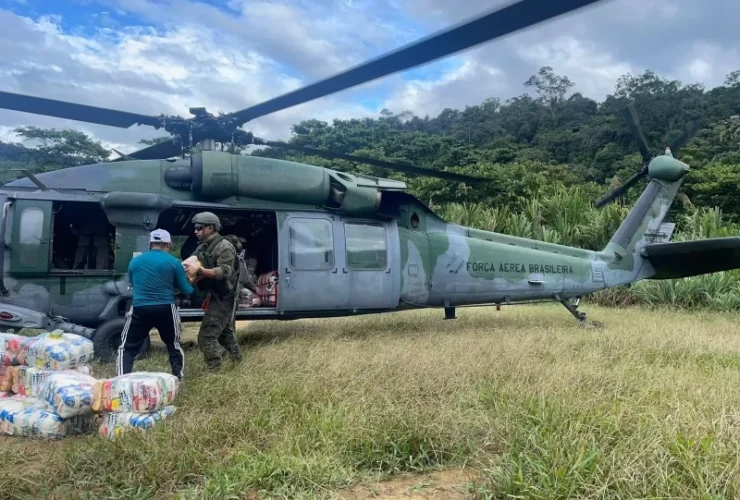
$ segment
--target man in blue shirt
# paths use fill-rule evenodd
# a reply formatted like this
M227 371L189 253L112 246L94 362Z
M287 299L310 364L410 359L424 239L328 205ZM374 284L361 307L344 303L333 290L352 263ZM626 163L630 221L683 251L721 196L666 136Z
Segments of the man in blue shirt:
M193 288L187 279L183 265L180 260L168 253L171 246L171 236L166 230L158 229L150 233L149 251L135 257L130 261L128 271L129 281L133 291L133 303L127 314L127 320L122 333L122 340L118 352L116 371L118 375L129 373L133 370L134 359L152 328L157 328L161 339L167 346L172 373L181 380L184 374L184 353L180 345L180 324L178 312L175 302L175 289L188 296L193 293Z

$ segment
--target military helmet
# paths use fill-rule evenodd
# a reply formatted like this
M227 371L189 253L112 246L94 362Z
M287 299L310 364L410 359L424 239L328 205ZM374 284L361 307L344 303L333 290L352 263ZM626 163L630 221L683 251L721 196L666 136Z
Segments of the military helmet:
M216 231L220 231L221 227L219 218L212 212L200 212L193 217L192 223L197 224L209 225L213 225Z

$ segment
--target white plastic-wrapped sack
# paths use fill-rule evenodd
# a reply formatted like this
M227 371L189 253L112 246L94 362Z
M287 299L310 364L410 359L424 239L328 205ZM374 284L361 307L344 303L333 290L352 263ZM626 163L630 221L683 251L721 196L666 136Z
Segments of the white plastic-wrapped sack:
M198 259L196 255L192 255L182 262L182 264L184 269L188 275L188 281L192 283L195 281L193 277L198 268L202 267L202 265Z
M89 363L94 357L94 349L92 341L77 334L65 333L61 330L56 330L52 332L46 332L30 339L22 345L19 359L22 364L39 368L55 370L73 369Z
M44 409L53 412L62 418L68 418L92 413L93 394L97 380L88 375L72 371L51 372L46 379L39 392L38 399L47 405Z
M105 413L98 431L100 436L111 438L116 437L126 430L135 429L135 430L144 431L148 429L158 422L174 414L176 410L176 406L168 405L157 411L146 413L125 412L111 413Z
M27 337L23 337L18 335L6 333L0 333L0 366L12 366L21 364L19 357L23 339L27 339Z
M11 333L0 333L0 365L9 366L16 366L22 364L21 357L25 345L31 341L34 338Z
M50 374L57 373L78 373L88 375L92 375L92 369L89 365L85 365L72 370L64 370L58 371L26 366L9 367L9 371L13 374L8 377L10 381L10 386L7 390L12 390L15 394L24 395L30 397L39 397L42 386ZM6 386L0 381L0 389Z
M12 388L13 376L14 376L13 372L12 367L0 364L0 391L10 391Z
M110 379L98 380L95 387L92 407L94 412L137 412L141 413L159 410L175 401L179 386L179 381L174 375L162 372L134 372Z
M20 361L18 355L8 352L4 352L0 351L0 366L12 366L19 365Z
M14 426L16 421L17 415L27 409L32 407L38 403L35 399L12 395L4 398L0 398L0 435L14 435L16 431Z
M38 368L24 366L9 367L8 372L12 374L9 376L10 384L11 384L9 390L18 395L28 396L31 391L31 387L27 385L27 381L33 381L33 374L36 372L40 372L44 371Z
M0 332L0 352L4 352L13 354L18 355L20 352L23 344L29 337L24 336L12 333L6 333Z
M11 426L13 435L27 437L38 437L50 439L59 439L72 434L91 432L94 428L95 422L95 415L90 414L72 418L66 419L53 412L46 410L35 405L17 412L13 414Z
M30 397L38 397L42 385L50 373L54 373L53 371L27 366L10 367L10 370L13 374L11 377L11 389L15 394Z

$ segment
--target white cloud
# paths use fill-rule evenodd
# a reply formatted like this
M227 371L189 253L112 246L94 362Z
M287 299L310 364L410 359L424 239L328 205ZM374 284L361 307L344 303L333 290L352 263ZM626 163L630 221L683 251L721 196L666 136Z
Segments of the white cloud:
M693 80L705 80L711 75L712 71L710 63L704 59L700 58L696 58L691 61L688 67L688 72Z
M722 47L716 44L700 41L693 44L692 48L686 55L684 64L679 64L675 71L675 77L685 81L691 81L704 82L710 86L721 84L727 74L740 68L740 53L737 48Z
M413 33L398 31L398 27L384 22L395 10L390 3L383 0L346 3L340 0L316 1L290 0L230 0L227 5L233 12L226 12L213 5L193 0L96 0L105 5L113 5L146 21L169 27L190 26L217 32L223 37L222 41L240 48L248 47L281 64L288 65L311 81L343 70L368 58L375 52L415 38Z
M577 82L576 90L586 95L600 100L613 90L616 82L619 77L634 70L627 61L616 61L609 52L600 50L592 43L568 35L564 35L550 41L545 41L531 45L518 45L516 49L517 54L525 61L537 66L551 66L556 73L568 76L572 81Z
M504 90L506 83L503 77L503 71L499 68L487 65L470 57L462 58L461 65L446 72L436 80L413 80L408 82L392 97L386 101L384 107L396 112L409 110L420 116L428 115L433 116L438 114L446 108L451 107L457 108L478 104L487 97L496 95Z
M740 15L740 4L735 0L715 0L711 10L692 0L609 0L482 45L464 54L466 72L454 68L433 82L410 82L387 103L395 111L411 109L419 113L434 113L447 106L461 108L489 97L507 98L524 93L523 82L542 66L551 66L557 74L568 76L576 85L573 90L599 100L614 91L618 78L627 73L638 74L649 68L668 78L677 78L686 83L701 82L708 88L722 84L727 73L740 68L740 54L736 48L740 41L734 22ZM406 9L434 29L458 23L509 4L515 0L406 0ZM481 68L497 68L496 75L485 75Z
M0 22L11 27L12 35L4 36L0 32L0 43L11 50L0 52L0 73L4 78L4 90L153 115L162 113L188 116L188 106L205 106L212 112L237 110L284 93L304 84L299 78L283 73L275 62L243 47L223 45L214 31L186 26L165 30L129 28L117 33L103 28L91 38L63 33L54 19L46 18L36 22L0 10ZM368 116L372 112L358 105L339 105L337 100L329 98L298 106L256 120L248 126L257 135L272 139L288 137L290 125L302 119L313 117L325 119L346 116ZM142 127L125 130L2 110L0 114L0 125L10 128L30 124L77 128L99 138L105 143L116 144L125 152L134 151L138 139L162 135L163 131Z
M21 138L14 132L12 127L4 126L0 126L0 141L7 143L16 143L21 142Z
M189 106L205 106L212 112L231 112L262 102L408 43L431 32L513 0L259 0L227 0L216 6L194 0L87 0L102 7L95 16L97 29L91 36L90 27L63 31L57 16L35 19L0 10L0 80L5 90L149 114L176 114L187 116ZM576 83L575 91L599 99L613 90L619 76L650 68L667 77L713 85L721 84L726 74L740 67L739 36L734 24L740 12L737 0L716 0L711 11L691 0L614 0L501 39L446 60L456 62L432 78L409 81L395 75L254 120L246 126L260 137L286 140L291 125L305 118L326 119L372 116L375 110L357 103L367 96L392 110L434 115L447 107L462 108L490 97L506 98L526 92L523 82L545 64ZM0 141L17 125L77 128L127 152L137 148L136 140L164 135L162 131L140 126L125 130L0 110ZM114 16L123 12L142 20L143 26L119 26Z

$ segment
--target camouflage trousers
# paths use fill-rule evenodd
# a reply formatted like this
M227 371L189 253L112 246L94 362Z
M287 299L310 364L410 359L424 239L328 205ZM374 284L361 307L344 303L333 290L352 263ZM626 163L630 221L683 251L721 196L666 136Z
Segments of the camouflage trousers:
M242 352L235 336L235 321L233 313L233 296L220 299L211 293L210 299L203 318L198 335L198 343L203 354L207 369L216 370L222 366L222 350L225 349L232 359L238 362L242 360Z

